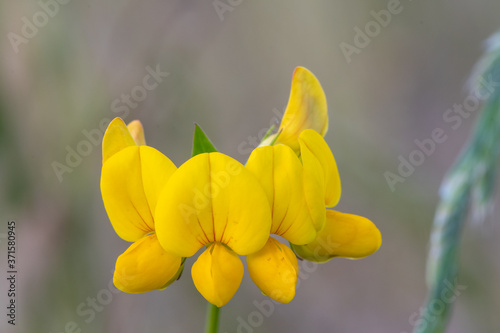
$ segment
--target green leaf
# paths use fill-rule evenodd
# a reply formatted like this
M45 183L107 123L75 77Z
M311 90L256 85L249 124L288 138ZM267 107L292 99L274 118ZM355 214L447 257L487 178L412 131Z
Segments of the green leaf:
M199 154L204 153L213 152L217 152L217 150L209 139L205 134L201 128L196 124L195 125L195 129L193 141L193 146L192 155L193 157Z

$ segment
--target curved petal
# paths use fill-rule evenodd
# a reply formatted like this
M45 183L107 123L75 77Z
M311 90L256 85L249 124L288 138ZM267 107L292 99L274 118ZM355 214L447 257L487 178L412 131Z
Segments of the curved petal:
M158 241L155 234L151 234L142 238L134 243L122 254L117 258L113 281L116 287L122 291L129 293L141 293L159 289L164 289L173 281L181 267L182 258L171 254L163 250Z
M303 168L303 177L305 198L316 230L319 231L323 228L326 220L325 195L325 190L326 184L323 169L319 161L309 149L301 147L301 156Z
M259 251L253 254L247 256L247 264L250 276L254 282L264 294L281 303L287 303L294 299L299 269L297 259L295 255L289 247L270 237L265 246Z
M112 224L118 235L128 241L134 241L155 230L152 212L155 207L161 189L175 170L173 163L165 156L153 148L146 146L130 146L111 156L103 165L101 176L101 191L105 208Z
M109 218L117 234L125 240L130 241L135 241L154 230L154 226L153 217L144 191L140 153L140 147L136 146L131 146L120 151L109 158L103 165L101 175L101 192L105 208Z
M320 83L314 75L308 70L302 67L297 67L294 72L289 100L279 130L281 133L276 141L285 144L291 147L295 152L299 152L299 147L298 138L301 132L306 129L312 129L324 136L328 128L328 123L327 104L325 95Z
M137 145L146 145L145 137L144 134L144 130L142 124L139 120L134 120L127 125L127 129L128 129L134 141Z
M221 307L230 301L238 289L243 277L244 271L243 265L237 254L220 243L214 243L202 253L192 267L192 275L193 281L198 291L204 296L206 300L215 305Z
M118 152L130 146L135 146L136 144L127 127L121 118L117 117L110 122L103 137L102 148L103 160L103 164L112 156Z
M305 244L312 241L316 236L316 230L312 219L310 215L304 192L302 175L303 169L300 161L291 148L280 144L273 146L259 147L252 152L245 167L249 170L256 176L265 190L271 209L273 221L271 228L271 233L279 235L285 238L295 244ZM324 206L320 208L324 211Z
M154 148L147 146L140 146L140 153L142 172L142 177L144 189L149 205L151 213L154 213L159 196L163 188L171 176L177 169L176 167L170 159Z
M307 260L317 262L325 262L335 257L344 257L353 259L357 259L365 257L377 251L381 245L382 240L380 232L376 226L369 220L360 216L327 210L327 221L324 229L318 235L315 241L306 245L292 245L293 249L297 255Z
M271 222L271 213L265 192L253 174L237 161L221 153L203 153L195 156L182 165L172 176L161 193L155 213L156 227L159 240L163 247L168 251L184 257L188 257L194 255L200 247L215 241L226 244L238 254L244 255L257 251L266 243L269 233Z
M306 130L301 133L299 137L301 154L303 155L308 154L307 151L316 158L321 166L324 177L325 189L325 196L324 200L327 207L332 207L336 205L340 199L341 193L341 183L336 161L328 145L321 135L312 130Z

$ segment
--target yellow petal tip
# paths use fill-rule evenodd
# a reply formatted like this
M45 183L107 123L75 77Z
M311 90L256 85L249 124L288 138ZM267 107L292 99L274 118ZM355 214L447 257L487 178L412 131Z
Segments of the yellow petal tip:
M130 146L136 145L136 144L123 120L117 117L111 121L103 137L102 149L103 159L103 163L112 156L122 150Z
M288 303L295 297L295 290L298 279L298 273L299 269L297 260L295 255L289 247L270 237L265 246L259 251L253 254L247 256L247 263L250 276L254 282L264 294L278 302L283 303Z
M294 151L298 152L299 146L298 141L298 137L303 130L308 129L313 129L322 135L326 134L328 127L328 118L326 97L320 83L313 73L303 67L297 67L293 73L291 89L289 100L279 129L281 133L276 141L285 144L291 147Z
M236 292L242 280L244 271L243 265L237 254L224 245L219 243L214 243L202 253L192 267L192 275L193 281L197 289L204 297L208 301L218 307L222 307L229 302Z

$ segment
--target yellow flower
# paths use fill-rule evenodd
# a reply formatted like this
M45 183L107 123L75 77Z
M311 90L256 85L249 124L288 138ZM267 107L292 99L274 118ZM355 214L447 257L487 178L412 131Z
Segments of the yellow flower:
M339 202L341 191L340 180L335 160L327 144L323 138L328 128L328 118L326 98L319 82L313 74L305 68L297 67L293 76L290 98L278 132L264 140L261 146L277 143L289 145L301 159L304 170L304 189L306 193L306 199L310 207L315 207L324 195L324 203L326 207L333 207ZM324 262L334 257L361 258L374 253L381 245L381 234L375 225L367 219L359 216L326 210L324 214L315 209L315 225L318 232L315 240L307 244L299 244L291 241L293 250L303 258L311 261Z
M354 258L360 258L375 252L381 245L381 234L372 222L362 217L328 210L325 208L335 206L339 201L341 193L341 185L337 167L333 154L321 135L313 129L306 129L299 135L300 159L290 147L280 144L272 146L259 147L252 152L247 163L247 168L255 174L263 186L271 206L272 216L271 234L275 234L288 240L297 254L305 259L318 262L324 262L335 256ZM247 264L251 278L264 294L279 302L288 303L294 298L298 275L298 261L289 247L270 237L265 247L259 251L247 256Z
M117 288L127 293L138 293L165 288L176 279L182 268L182 257L167 252L160 246L155 231L155 221L152 213L156 207L160 190L175 171L176 167L167 157L151 147L145 146L144 133L140 121L134 121L129 124L128 128L120 118L115 118L108 127L103 139L103 164L101 176L101 192L105 208L114 229L119 236L125 240L134 243L117 259L113 281Z
M255 174L265 189L267 197L271 207L273 221L270 233L283 237L293 244L305 245L314 241L318 232L322 230L326 221L326 206L332 206L336 204L340 195L340 180L334 158L320 134L310 128L302 132L299 138L302 162L290 147L282 144L260 147L254 150L248 159L246 167ZM247 256L247 263L251 277L263 293L277 301L287 303L293 299L298 276L298 265L297 260L290 248L271 237L265 247L256 253Z
M299 150L299 145L298 138L301 132L306 129L312 129L324 136L328 129L328 118L326 97L320 83L314 75L307 69L303 67L297 67L294 72L292 80L291 90L289 100L279 128L277 133L270 136L260 144L263 146L271 144L273 141L287 145L293 149L297 154Z
M219 307L225 305L237 291L243 276L243 264L237 255L248 255L261 249L267 241L271 224L271 216L269 204L265 193L255 176L240 163L224 154L215 152L196 155L183 164L171 177L161 192L155 213L155 217L158 239L165 250L180 257L192 257L201 247L207 246L192 267L192 278L197 289L209 302Z

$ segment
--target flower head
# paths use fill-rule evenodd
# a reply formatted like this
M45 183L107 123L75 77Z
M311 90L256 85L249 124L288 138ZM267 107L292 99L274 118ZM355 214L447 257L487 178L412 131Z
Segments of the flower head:
M329 127L325 95L317 78L305 68L299 67L294 72L289 102L278 132L264 140L262 144L252 152L245 166L228 156L218 152L200 128L196 126L192 157L178 168L165 156L153 148L146 146L143 129L140 121L133 121L127 127L119 117L111 122L103 138L103 164L101 178L101 191L105 207L113 227L119 236L133 244L117 259L114 282L119 289L131 293L163 289L180 276L185 259L204 249L192 266L191 275L197 290L212 304L220 307L229 302L238 289L245 271L239 256L245 255L250 276L263 293L279 302L288 303L294 298L299 272L297 257L316 262L325 262L334 257L359 258L372 254L381 246L380 232L372 222L362 217L330 210L340 201L341 183L335 158L323 137ZM282 237L290 243L289 247L270 235Z
M153 148L144 145L145 143L142 125L137 121L131 123L128 128L120 118L115 118L108 127L103 139L103 164L101 176L101 192L105 208L114 229L119 236L125 240L134 243L117 259L113 282L120 290L131 293L138 293L165 288L180 273L182 262L182 257L166 252L159 244L155 231L155 222L153 212L156 207L160 190L176 169L175 165L165 156Z
M375 252L381 245L380 232L372 222L365 218L359 216L328 210L339 202L341 194L341 183L335 159L327 143L323 138L328 126L328 118L325 97L321 86L313 74L304 68L298 67L294 74L289 102L278 132L264 140L260 147L253 151L247 163L247 168L253 172L262 183L271 206L273 221L270 233L281 236L289 241L294 252L304 259L317 262L325 262L336 256L352 258L360 258ZM252 280L258 285L262 292L277 301L287 303L293 299L298 276L298 266L296 258L289 247L270 237L265 247L246 258Z
M302 131L299 137L301 158L289 147L282 144L260 147L254 150L248 159L246 167L255 174L265 189L271 208L273 222L270 233L283 237L293 244L305 245L313 242L326 223L326 206L332 206L336 204L340 196L340 180L334 157L321 135L312 129ZM259 287L263 293L280 302L286 303L292 300L295 294L295 287L298 277L298 262L291 249L273 238L269 238L267 245L259 251L246 257L251 278Z

